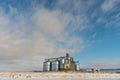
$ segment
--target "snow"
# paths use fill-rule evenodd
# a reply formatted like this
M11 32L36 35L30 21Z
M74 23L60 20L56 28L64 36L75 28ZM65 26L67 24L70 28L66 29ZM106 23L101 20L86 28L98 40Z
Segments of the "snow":
M65 80L120 80L120 74L112 73L87 73L73 72L0 72L0 80L62 80L60 79Z

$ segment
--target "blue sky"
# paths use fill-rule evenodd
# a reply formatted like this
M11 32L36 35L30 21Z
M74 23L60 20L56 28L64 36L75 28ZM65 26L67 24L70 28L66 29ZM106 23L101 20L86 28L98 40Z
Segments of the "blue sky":
M120 46L120 15L120 1L118 0L14 0L0 0L0 55L0 71L22 71L41 70L42 68L42 63L45 57L46 58L62 56L64 56L69 51L70 55L80 62L80 63L81 68L120 68L120 61L119 56L120 58L120 52L119 48Z

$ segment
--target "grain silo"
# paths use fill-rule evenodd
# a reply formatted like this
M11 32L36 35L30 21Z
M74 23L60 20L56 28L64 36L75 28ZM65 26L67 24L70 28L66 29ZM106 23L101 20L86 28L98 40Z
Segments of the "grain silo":
M71 57L70 56L67 52L66 56L53 58L45 59L45 62L43 64L43 71L79 71L80 69L78 62L74 61L75 60Z

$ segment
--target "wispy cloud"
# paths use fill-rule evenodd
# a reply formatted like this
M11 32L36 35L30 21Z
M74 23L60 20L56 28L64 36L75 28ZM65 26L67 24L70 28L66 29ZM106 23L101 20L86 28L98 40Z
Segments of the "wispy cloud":
M88 66L92 68L104 69L111 68L120 68L120 63L118 62L92 62L94 63L89 63Z
M105 12L111 10L114 8L117 3L118 5L118 2L120 2L119 0L105 0L101 7L104 13Z
M28 70L39 69L39 65L42 69L42 64L43 58L46 58L56 56L60 56L65 54L67 49L70 49L71 54L79 53L88 46L92 44L91 38L96 40L96 37L100 35L101 30L98 26L102 24L101 28L105 28L106 26L119 25L119 18L120 14L118 12L114 15L110 14L115 10L111 10L114 8L119 8L117 7L116 6L118 1L116 0L106 0L98 5L96 4L100 3L95 1L97 0L85 0L87 1L81 0L56 0L52 2L48 0L41 1L37 0L31 1L25 0L25 2L20 1L19 4L17 1L11 2L13 1L6 3L7 1L4 2L4 5L0 4L0 57L0 64L4 65L0 68L0 70ZM14 67L14 69L12 68L10 67ZM19 65L19 67L16 66ZM35 65L30 65L33 64Z
M3 62L0 62L0 64L4 64L2 65L7 66L9 67L0 67L0 70L25 70L32 70L37 68L35 67L41 66L42 69L42 66L38 63L43 61L41 59L44 58L56 56L60 56L65 54L67 49L71 48L71 53L78 53L85 48L86 45L84 45L84 37L76 35L73 35L77 32L74 31L82 31L88 28L85 24L84 21L87 21L86 17L82 15L83 16L79 15L75 16L72 12L64 12L64 10L58 9L59 8L61 8L61 5L63 5L64 1L61 1L62 3L58 2L56 6L59 6L55 9L51 10L47 8L44 7L44 5L40 6L37 6L37 7L31 15L29 16L24 13L19 13L19 12L16 8L11 5L8 6L9 10L9 12L7 13L3 13L5 8L1 7L0 18L0 38L1 36L0 43L0 51L1 49L0 56L1 54L0 59ZM77 3L75 2L70 4L75 5L76 5L75 9L77 11L79 4L77 5ZM36 66L28 66L26 66L30 64L36 64ZM74 34L72 35L71 36L71 32L74 32ZM67 10L67 6L70 7L65 5L64 5L66 8ZM38 58L38 57L41 58L39 61ZM15 66L18 65L19 65L19 67ZM14 67L13 69L10 67Z

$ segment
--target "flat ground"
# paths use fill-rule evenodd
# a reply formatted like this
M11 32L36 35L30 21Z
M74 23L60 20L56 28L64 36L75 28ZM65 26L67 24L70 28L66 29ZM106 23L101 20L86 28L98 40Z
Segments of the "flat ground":
M112 73L87 73L73 72L0 72L0 80L62 80L60 79L65 80L120 80L120 74Z

